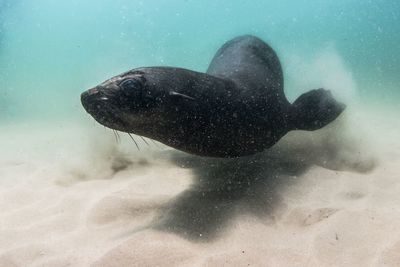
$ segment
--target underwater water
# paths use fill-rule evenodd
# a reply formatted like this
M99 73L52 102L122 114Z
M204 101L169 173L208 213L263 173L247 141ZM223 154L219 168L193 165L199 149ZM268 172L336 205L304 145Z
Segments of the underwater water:
M0 266L224 266L383 266L400 266L400 141L399 103L400 99L400 2L393 0L312 0L197 1L193 0L68 0L0 0L0 211ZM217 49L226 41L243 34L257 35L275 50L282 64L286 96L291 102L304 92L321 87L329 90L348 107L337 120L317 132L292 131L269 150L249 157L233 159L218 159L197 157L134 136L139 148L126 136L117 136L94 121L81 105L80 94L109 78L134 68L146 66L172 66L205 72Z
M301 92L316 87L327 87L347 99L357 96L373 98L376 102L385 103L399 97L398 85L400 81L400 56L397 52L400 28L399 17L400 4L396 1L254 1L250 2L242 1L139 1L56 1L2 0L0 7L0 44L1 118L34 116L39 117L82 116L79 100L80 93L110 77L130 69L143 66L176 66L204 72L216 50L228 39L245 34L253 34L265 40L277 51L283 66L286 85L285 90L291 100Z

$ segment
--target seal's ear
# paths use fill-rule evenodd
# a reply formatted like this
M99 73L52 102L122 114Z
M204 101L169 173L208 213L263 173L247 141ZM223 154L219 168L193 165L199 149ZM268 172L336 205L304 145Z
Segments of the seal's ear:
M296 99L292 106L290 115L292 127L299 130L313 130L320 129L334 120L339 116L346 106L339 102L334 99L330 91L322 89L316 89L318 90L313 90L301 95L300 97Z
M192 97L184 94L179 93L174 91L170 91L169 94L171 96L177 99L181 98L182 99L194 100L196 99Z

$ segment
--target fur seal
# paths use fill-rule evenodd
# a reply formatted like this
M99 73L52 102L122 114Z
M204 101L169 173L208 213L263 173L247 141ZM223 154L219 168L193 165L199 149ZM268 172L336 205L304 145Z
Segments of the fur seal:
M289 103L284 94L282 69L278 57L271 47L257 37L247 35L234 38L226 43L217 51L206 73L202 73L175 67L147 67L134 69L114 77L83 93L80 98L84 108L97 122L109 128L150 138L182 151L202 156L217 157L240 157L260 152L270 147L291 130L316 130L332 122L345 109L345 105L336 101L328 90L320 89L312 90L298 97L293 104Z

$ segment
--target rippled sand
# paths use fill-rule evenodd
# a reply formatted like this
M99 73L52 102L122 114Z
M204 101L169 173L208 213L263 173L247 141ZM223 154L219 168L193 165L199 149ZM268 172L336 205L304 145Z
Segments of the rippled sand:
M0 266L248 266L400 266L400 141L400 122L394 113L368 111L371 115L348 109L338 121L322 130L314 132L292 132L269 151L246 158L223 160L194 157L159 145L140 143L141 151L137 151L133 143L126 136L117 144L112 133L90 122L19 123L1 126L0 141Z

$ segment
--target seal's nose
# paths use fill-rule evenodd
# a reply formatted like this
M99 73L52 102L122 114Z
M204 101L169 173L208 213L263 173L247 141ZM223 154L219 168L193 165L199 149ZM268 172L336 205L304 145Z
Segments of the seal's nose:
M99 93L99 90L97 88L93 88L91 89L90 89L86 91L81 94L81 100L84 101L82 100L86 99L91 96L94 96Z
M97 101L101 96L101 92L96 87L86 91L81 94L81 102L86 111L90 113L94 110L96 106L98 101Z

